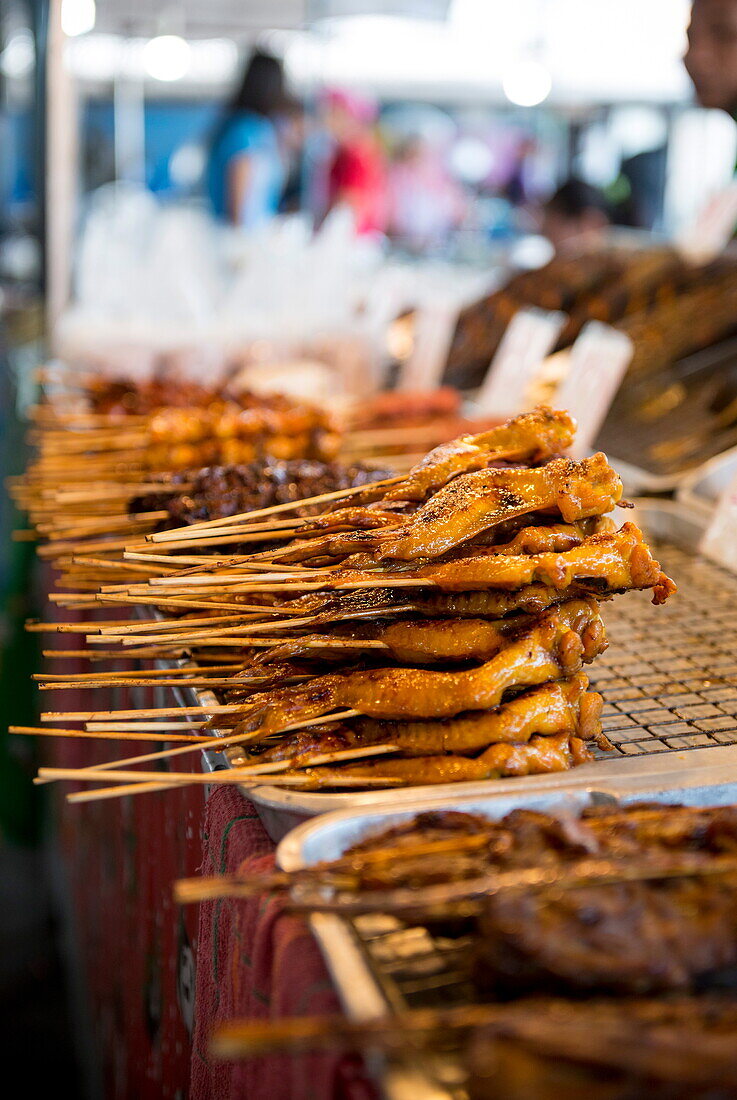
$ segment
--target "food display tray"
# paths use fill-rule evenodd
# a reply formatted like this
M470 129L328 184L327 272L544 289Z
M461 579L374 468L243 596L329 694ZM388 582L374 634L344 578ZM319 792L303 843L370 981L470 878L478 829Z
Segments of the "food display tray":
M448 1007L472 1002L476 996L469 976L469 941L438 936L422 925L409 925L390 915L372 914L348 919L331 914L313 914L309 919L348 1017L361 1022L411 1008ZM501 793L458 793L444 800L444 809L481 814L497 820L515 808L523 807L551 812L572 813L589 806L613 805L644 800L706 806L727 805L737 801L737 746L724 750L721 767L710 764L680 769L664 781L633 776L628 779L602 781L594 786L564 782L556 791L536 792L519 788ZM400 823L425 810L438 809L437 800L416 797L405 805L340 810L299 826L277 848L277 863L287 871L340 857L346 849L368 835ZM372 1066L381 1077L386 1100L466 1100L463 1065L458 1054L451 1051L388 1062L379 1059Z
M668 776L688 762L694 766L703 759L719 764L726 746L737 745L737 577L697 554L704 525L681 505L671 501L641 499L632 513L621 513L641 525L665 568L677 581L680 591L662 607L652 608L649 593L628 593L602 606L611 647L587 670L593 684L604 695L604 730L615 746L614 753L597 753L597 760L568 772L418 788L362 792L302 792L264 785L248 791L270 836L277 841L306 818L346 807L375 808L402 805L418 796L444 803L463 793L500 794L520 790L537 793L572 783L579 785L650 775Z

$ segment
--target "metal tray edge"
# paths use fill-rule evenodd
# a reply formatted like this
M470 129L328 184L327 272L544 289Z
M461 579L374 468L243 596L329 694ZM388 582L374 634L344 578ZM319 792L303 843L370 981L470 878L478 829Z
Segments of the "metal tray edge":
M675 797L686 799L698 791L728 789L737 803L737 745L716 747L717 752L727 749L718 764L711 758L695 768L689 759L687 767L655 771L628 776L600 775L595 778L590 775L582 781L571 778L556 785L511 785L501 780L493 791L488 784L458 784L455 793L439 799L414 792L414 797L400 803L349 807L313 818L291 831L278 845L276 856L279 865L288 870L304 865L304 847L324 831L328 833L345 825L353 825L359 830L352 835L351 841L359 836L362 821L377 824L389 818L402 819L425 810L460 809L485 803L506 813L506 808L530 804L545 805L563 798L570 804L581 805L595 795L627 799L648 797L654 794L666 792ZM684 750L693 753L711 753L712 749L700 750ZM333 858L326 853L319 858Z

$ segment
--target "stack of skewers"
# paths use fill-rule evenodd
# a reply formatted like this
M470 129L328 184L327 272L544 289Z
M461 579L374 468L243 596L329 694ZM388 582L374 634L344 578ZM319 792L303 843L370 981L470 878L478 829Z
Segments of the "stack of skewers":
M180 903L271 894L295 911L333 913L360 923L361 915L381 914L382 927L393 926L404 943L404 967L409 966L407 944L442 942L455 989L442 1008L419 1007L356 1025L339 1018L232 1021L220 1027L212 1040L215 1056L231 1060L287 1049L380 1049L395 1059L419 1061L430 1079L442 1060L465 1070L465 1084L474 1100L574 1097L625 1100L645 1096L671 1100L724 1100L737 1096L737 1009L732 982L737 956L737 807L694 807L644 804L588 809L578 816L517 809L498 822L479 814L431 811L360 841L336 860L289 872L182 880L174 892ZM433 969L435 984L442 990L442 974Z
M19 506L28 513L36 536L45 542L40 555L52 559L76 549L108 553L122 550L131 540L161 528L229 515L359 484L364 471L373 468L376 479L387 466L406 468L415 452L479 427L460 415L460 397L454 390L439 390L429 395L407 393L385 394L338 415L277 395L235 394L226 388L212 389L171 377L139 381L108 379L57 368L39 370L39 379L48 385L53 399L31 409L31 439L38 456L21 478L11 479L10 489Z
M674 589L631 522L617 531L608 514L621 499L621 482L601 453L577 463L563 455L573 441L574 426L567 414L540 409L475 437L462 437L429 453L409 474L315 498L156 533L123 556L122 567L135 569L138 579L110 584L110 571L85 562L87 584L100 586L88 597L98 603L147 604L164 616L154 623L102 624L91 641L118 655L169 659L188 656L196 666L217 660L219 702L188 709L202 735L218 730L213 746L235 746L224 782L274 783L306 789L380 788L560 771L591 759L590 744L608 747L600 726L601 696L589 691L584 669L607 645L599 602L632 589L652 589L655 604L664 601ZM177 708L117 713L49 713L46 721L108 723L119 733L184 717ZM190 773L145 773L114 766L76 774L74 778L122 783L128 792L195 781ZM327 505L321 514L299 519L298 507ZM247 551L228 555L234 542Z
M167 516L162 502L168 494L187 490L185 478L172 490L172 475L219 463L248 463L267 459L333 461L339 449L342 435L332 416L317 407L296 403L280 396L230 395L189 384L177 389L156 384L103 383L96 379L65 374L78 387L73 404L45 402L30 411L34 427L29 436L38 453L24 475L11 483L11 491L40 535L54 542L70 536L139 535L155 529ZM131 503L146 496L146 507L132 508Z

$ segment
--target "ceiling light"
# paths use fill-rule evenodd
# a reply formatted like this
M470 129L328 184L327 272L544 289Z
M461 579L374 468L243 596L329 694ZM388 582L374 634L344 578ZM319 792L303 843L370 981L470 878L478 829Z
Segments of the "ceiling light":
M157 80L168 82L180 80L187 74L190 64L190 47L184 39L175 35L164 35L151 39L145 46L143 52L143 60L146 73Z
M552 88L552 81L550 73L544 65L537 61L530 59L518 63L504 75L502 84L505 95L510 102L518 106L527 107L537 106L547 98Z
M74 37L88 33L94 28L96 19L96 9L95 0L62 0L61 11L61 24L64 34L70 37Z

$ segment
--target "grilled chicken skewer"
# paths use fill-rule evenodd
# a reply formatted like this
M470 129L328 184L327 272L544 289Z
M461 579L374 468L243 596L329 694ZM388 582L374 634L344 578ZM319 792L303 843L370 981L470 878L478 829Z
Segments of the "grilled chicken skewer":
M572 549L558 553L522 555L478 555L458 558L443 564L434 564L395 571L345 569L307 572L303 581L300 574L262 574L256 578L251 574L226 574L222 579L223 585L235 592L276 593L305 589L417 588L436 587L449 592L493 589L514 590L539 582L563 593L572 585L585 585L593 582L594 591L602 584L606 590L653 589L653 603L663 603L676 588L650 553L640 530L633 523L625 523L618 533L591 536ZM205 591L220 580L216 575L211 578L189 578L193 583L186 586L188 592ZM179 578L170 575L151 579L152 588L164 587L178 591Z
M363 718L328 730L318 727L290 735L258 757L258 761L296 759L302 754L314 753L318 745L335 750L374 743L391 743L406 756L413 757L440 753L471 754L495 744L519 744L527 742L534 735L575 734L582 740L600 740L601 696L587 691L588 681L583 673L569 679L547 684L531 689L489 711L472 711L458 717L437 721L380 721Z
M436 672L404 668L380 669L318 677L304 688L293 688L251 697L247 710L237 728L249 733L260 731L264 736L276 732L294 720L294 716L313 718L344 706L373 717L386 718L421 717L450 717L468 710L498 706L505 690L538 684L574 675L580 671L582 662L591 660L607 646L596 600L571 601L543 615L538 624L522 631L517 638L509 639L495 657L474 669L460 672Z
M511 419L508 423L474 436L464 436L436 448L411 470L403 482L390 488L385 495L386 500L422 501L447 484L453 477L487 467L494 461L520 462L530 465L541 462L565 451L573 444L576 425L568 413L542 408Z
M329 536L296 548L295 555L283 554L280 560L290 560L303 553L313 556L318 552L329 557L346 556L359 551L370 551L380 560L412 561L424 557L435 558L499 525L533 512L549 512L569 523L608 513L622 497L622 483L602 453L580 462L564 459L553 460L543 467L514 469L485 469L459 476L440 489L403 523L383 528Z

